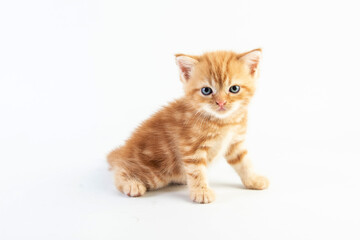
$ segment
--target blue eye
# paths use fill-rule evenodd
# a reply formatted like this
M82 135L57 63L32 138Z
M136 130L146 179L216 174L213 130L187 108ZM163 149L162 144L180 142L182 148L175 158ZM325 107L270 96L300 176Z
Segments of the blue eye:
M230 87L229 90L231 93L238 93L240 90L240 86L236 85L234 85Z
M201 89L201 93L204 95L209 95L213 92L211 88L209 87L204 87Z

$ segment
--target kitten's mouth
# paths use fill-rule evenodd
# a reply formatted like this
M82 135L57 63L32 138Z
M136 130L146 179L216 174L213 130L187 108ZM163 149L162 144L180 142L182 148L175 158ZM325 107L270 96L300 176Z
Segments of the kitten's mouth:
M228 106L224 107L226 106L221 106L217 108L216 107L216 112L223 114L229 111L230 108Z
M204 110L211 115L221 119L225 118L231 115L235 109L234 108L233 106L218 106L216 107L207 105L203 107Z

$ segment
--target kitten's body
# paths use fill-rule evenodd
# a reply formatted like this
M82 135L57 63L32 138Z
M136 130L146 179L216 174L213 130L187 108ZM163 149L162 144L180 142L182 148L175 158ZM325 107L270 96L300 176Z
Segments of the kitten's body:
M247 55L251 55L253 51L240 55L230 52L221 52L209 53L199 57L178 55L177 62L181 71L181 78L184 84L185 96L177 100L165 107L142 124L127 141L125 145L115 150L108 155L108 160L114 173L116 187L122 192L130 196L142 196L147 190L160 188L171 183L188 183L193 201L204 203L214 201L214 195L207 183L205 167L216 158L224 156L239 174L245 186L249 188L262 189L268 187L268 182L266 178L254 174L244 145L247 117L247 105L256 88L254 82L257 72L257 62L252 58L245 62ZM199 94L199 89L209 85L213 86L214 92L210 97ZM234 82L241 87L242 92L235 94L226 91Z

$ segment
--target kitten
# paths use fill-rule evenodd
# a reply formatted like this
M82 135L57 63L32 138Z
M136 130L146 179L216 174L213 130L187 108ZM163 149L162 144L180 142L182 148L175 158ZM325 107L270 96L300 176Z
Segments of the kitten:
M123 146L111 152L107 157L114 174L115 185L118 190L129 196L135 197L143 195L146 191L160 188L172 183L188 184L191 200L200 203L209 203L213 201L215 196L208 184L206 173L206 166L216 158L224 156L240 177L245 187L252 189L266 189L269 184L267 178L254 173L245 145L245 135L247 126L247 109L249 102L255 91L255 81L258 77L261 54L261 49L256 49L248 52L239 54L225 51L211 52L198 56L176 54L176 62L180 71L180 78L183 84L185 96L171 103L155 114L138 128Z

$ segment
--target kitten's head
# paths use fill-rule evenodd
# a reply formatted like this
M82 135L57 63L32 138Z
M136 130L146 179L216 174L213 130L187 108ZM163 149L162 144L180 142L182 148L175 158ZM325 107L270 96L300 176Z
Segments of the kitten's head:
M184 85L185 93L190 104L212 116L219 118L226 118L231 116L235 113L239 113L247 107L250 99L253 95L255 90L255 81L259 74L259 65L261 57L261 49L256 49L248 52L239 54L228 51L222 51L206 53L200 56L196 56L181 54L176 54L176 62L180 70L180 78Z

